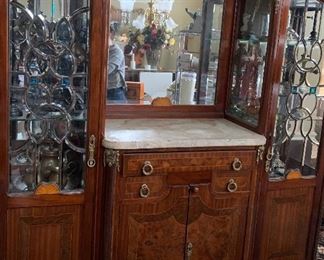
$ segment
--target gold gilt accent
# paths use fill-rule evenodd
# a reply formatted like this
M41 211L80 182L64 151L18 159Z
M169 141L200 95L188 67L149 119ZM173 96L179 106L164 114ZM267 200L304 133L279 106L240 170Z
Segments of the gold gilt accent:
M257 156L256 161L258 165L259 161L262 161L263 159L264 152L265 148L265 146L259 146L257 152Z
M95 167L96 163L95 156L96 137L93 135L91 135L89 139L89 157L87 163L88 167L92 168Z
M190 242L188 242L186 246L186 254L187 258L185 259L189 260L190 260L190 259L192 255L193 248L193 244Z
M119 151L114 150L110 149L106 149L104 155L104 166L107 167L111 168L116 167L118 172L119 170Z
M268 174L269 173L271 164L271 161L273 157L272 147L269 147L268 152L266 156L265 170Z

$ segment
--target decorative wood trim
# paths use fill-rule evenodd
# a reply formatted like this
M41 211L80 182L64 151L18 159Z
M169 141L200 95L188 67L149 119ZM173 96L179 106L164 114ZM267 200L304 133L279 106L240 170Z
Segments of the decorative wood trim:
M109 16L111 0L91 0L91 27L90 31L91 35L90 44L90 77L91 91L89 91L89 111L88 132L88 137L92 134L96 136L97 143L101 144L104 136L105 122L106 91L107 79L107 72L109 24ZM84 211L81 225L89 227L81 230L80 248L82 249L82 259L102 259L101 252L102 252L103 222L102 214L104 205L104 196L103 198L105 178L103 164L97 163L95 168L88 168L86 176ZM102 161L104 151L100 145L96 145L96 161Z
M110 119L129 118L221 118L225 117L220 105L211 106L197 105L190 105L192 106L184 105L176 105L169 107L164 107L145 105L106 105L106 118Z
M72 237L73 221L73 214L63 214L58 216L30 217L23 217L19 218L19 232L22 234L19 237L18 245L23 246L19 252L19 259L26 260L28 259L30 246L30 226L51 225L59 225L61 230L61 238L60 236L61 243L61 247L56 249L60 251L60 255L61 259L71 259L72 253L72 243L73 235Z
M18 208L41 207L57 206L72 205L83 205L84 201L84 194L74 194L68 193L66 194L62 193L58 194L42 195L36 195L32 193L28 194L10 194L7 199L8 203L6 204L8 209Z
M257 156L256 161L258 165L259 161L262 161L264 156L264 154L265 146L259 146L257 152Z

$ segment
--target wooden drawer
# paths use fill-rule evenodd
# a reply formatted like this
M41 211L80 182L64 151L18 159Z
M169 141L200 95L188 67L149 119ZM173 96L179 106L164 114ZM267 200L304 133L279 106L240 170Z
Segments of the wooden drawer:
M156 198L161 197L167 194L169 189L166 183L166 179L165 176L148 176L144 178L142 177L136 177L122 178L120 184L120 190L121 198L124 199L141 199L139 198L145 199L145 197L141 197L140 192L144 184L148 187L149 191L147 198Z
M214 174L212 178L211 187L211 192L215 192L220 193L218 192L232 193L244 191L250 191L251 187L251 173L253 172L249 171L251 172L244 172L244 174L237 175L231 174L233 175L216 174L218 175Z
M124 177L144 176L142 169L146 162L152 166L153 170L152 175L167 175L168 173L183 172L203 172L224 171L235 172L237 173L251 170L255 164L255 150L250 150L248 151L220 151L198 152L181 152L151 153L129 154L124 154L123 157L122 173ZM239 171L234 171L233 164L236 158L240 161L242 166ZM146 170L150 170L149 166Z

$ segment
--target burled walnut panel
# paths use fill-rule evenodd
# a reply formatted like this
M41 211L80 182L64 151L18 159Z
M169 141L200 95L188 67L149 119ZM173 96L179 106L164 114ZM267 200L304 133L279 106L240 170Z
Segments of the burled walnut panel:
M192 255L191 259L218 260L234 260L241 259L243 254L244 242L246 227L247 214L249 198L249 194L244 192L233 194L215 194L208 185L196 185L199 191L190 193L188 228L188 233L187 242L192 244Z
M185 241L185 234L188 206L188 187L179 187L171 189L167 196L160 198L143 198L132 200L126 200L121 203L119 213L115 219L115 227L117 227L115 231L117 246L116 244L114 255L112 259L124 260L150 260L154 259L165 260L177 260L183 259L183 252Z

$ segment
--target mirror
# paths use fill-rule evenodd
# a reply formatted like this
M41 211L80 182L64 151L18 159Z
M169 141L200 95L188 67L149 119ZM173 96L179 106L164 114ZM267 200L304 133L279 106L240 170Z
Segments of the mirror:
M215 105L219 49L222 25L223 5L223 0L112 0L110 14L110 28L108 72L107 100L108 104L150 105L155 98L166 97L175 105Z

